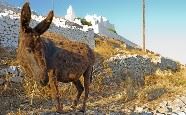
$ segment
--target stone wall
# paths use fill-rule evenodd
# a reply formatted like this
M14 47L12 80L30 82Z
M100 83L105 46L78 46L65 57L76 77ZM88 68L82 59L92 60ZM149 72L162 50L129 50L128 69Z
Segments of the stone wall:
M15 12L11 10L5 9L1 9L0 14L0 45L4 47L7 47L15 49L16 48L18 44L19 28L20 22L19 17L20 19L20 13ZM94 34L93 30L84 31L75 27L70 27L65 25L66 20L62 18L60 18L54 17L53 22L50 27L49 30L49 31L58 33L72 40L79 41L87 44L92 48L96 47L95 46ZM30 26L33 27L39 23L40 21L44 19L44 17L42 16L32 15L32 20Z
M172 60L161 56L153 60L153 59L146 56L134 55L124 56L126 55L117 55L113 57L112 57L108 60L108 64L112 71L112 76L120 79L125 80L127 79L127 75L136 82L139 82L135 84L139 85L137 86L142 86L144 83L144 77L148 75L152 75L155 74L158 69L163 70L161 71L168 70L172 71L174 72L179 70L180 68L180 64Z

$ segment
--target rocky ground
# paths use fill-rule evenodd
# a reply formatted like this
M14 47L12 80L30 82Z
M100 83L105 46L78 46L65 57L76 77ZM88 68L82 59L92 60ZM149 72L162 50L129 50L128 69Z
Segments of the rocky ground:
M107 97L101 97L104 95L99 95L98 97L94 97L92 93L88 102L88 108L86 112L86 114L95 115L107 115L105 114L114 115L129 115L127 114L136 115L185 115L186 113L186 95L178 95L173 99L162 99L161 102L154 108L150 106L153 106L148 104L139 105L137 104L136 106L134 102L125 102L123 99L122 93L114 94L114 92L111 96ZM51 99L46 100L42 100L34 99L32 105L30 104L30 100L25 94L23 90L19 90L22 88L21 84L11 83L11 84L14 88L7 87L6 91L1 92L0 101L0 106L1 114L3 115L9 113L10 115L17 114L27 114L34 115L32 114L49 115L60 115L60 113L56 113L55 110L54 105ZM70 103L71 105L72 101L66 100L63 101L64 105L64 109L67 115L80 115L84 113L76 112L78 109L73 111L70 107Z
M145 85L140 88L137 88L130 83L132 82L127 82L127 76L117 76L122 74L120 73L112 73L112 68L109 67L110 62L109 58L103 59L102 56L105 57L100 48L99 51L103 55L97 54L97 58L95 66L94 75L94 79L91 88L88 104L87 110L85 114L96 115L103 115L107 114L114 115L129 115L127 114L136 115L169 115L186 115L186 95L184 94L185 90L186 78L186 73L184 68L182 68L181 72L176 72L176 73L168 71L164 72L160 72L155 76L145 76L145 81L141 81L138 79L134 79ZM16 65L15 58L15 53L3 53L1 56L1 60L0 73L4 73L7 75L1 74L0 79L0 114L4 115L5 114L13 115L16 114L26 115L28 114L33 115L37 114L44 115L61 115L55 112L55 106L54 101L52 97L52 89L42 88L36 84L21 71L17 66L8 66L11 65ZM84 113L77 112L80 108L82 104L83 97L81 98L80 103L76 110L71 109L71 105L76 93L74 86L71 84L60 84L61 97L61 101L64 105L64 110L66 115L73 115L82 114ZM133 69L139 70L139 66L134 66L136 65L145 64L144 60L147 60L148 64L145 65L151 64L148 58L137 56L131 58L131 53L128 59L121 56L119 57L123 61L115 60L112 63L119 62L125 65L125 63L135 62ZM138 72L148 71L148 67L145 66L146 69ZM171 66L174 68L176 64L171 62ZM111 59L116 59L114 55ZM106 48L111 51L113 49ZM141 59L143 63L138 60ZM107 55L110 53L104 53ZM1 50L1 55L3 51ZM128 51L126 49L125 53ZM140 53L137 51L138 55ZM128 60L124 62L123 60ZM128 77L135 78L130 76ZM133 59L133 61L129 60ZM115 55L114 53L111 54Z

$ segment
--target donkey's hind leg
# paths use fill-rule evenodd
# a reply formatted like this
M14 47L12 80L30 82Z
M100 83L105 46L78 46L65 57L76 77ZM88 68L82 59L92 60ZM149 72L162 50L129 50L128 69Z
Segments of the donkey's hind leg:
M83 106L81 111L84 112L85 112L87 99L88 99L89 90L89 86L91 82L90 79L91 81L92 73L92 67L88 67L84 74L83 73L84 79L84 83L85 91L85 95L83 103Z
M73 81L73 83L75 86L78 92L75 100L74 101L73 106L71 107L75 108L77 105L79 101L81 95L84 90L84 89L83 85L82 85L80 80L76 80L78 81Z

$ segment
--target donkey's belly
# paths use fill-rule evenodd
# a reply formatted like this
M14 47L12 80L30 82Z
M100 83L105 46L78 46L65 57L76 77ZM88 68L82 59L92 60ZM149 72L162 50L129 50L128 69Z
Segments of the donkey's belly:
M58 72L57 79L59 82L63 82L66 83L75 81L79 79L83 73L84 72L79 72L65 71L61 71L59 74Z

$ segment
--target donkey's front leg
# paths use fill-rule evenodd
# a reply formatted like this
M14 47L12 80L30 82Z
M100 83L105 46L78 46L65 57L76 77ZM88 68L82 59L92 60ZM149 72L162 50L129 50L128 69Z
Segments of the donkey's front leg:
M62 113L63 113L63 106L60 102L60 94L58 88L58 83L56 78L54 81L54 82L56 94L56 99L57 103L56 108L57 112Z
M52 69L49 73L50 83L50 87L54 88L52 87L54 87L55 94L54 98L55 96L55 101L57 101L57 104L55 105L56 107L56 111L60 113L63 113L63 106L60 102L60 94L58 88L58 83L57 79L53 70Z

